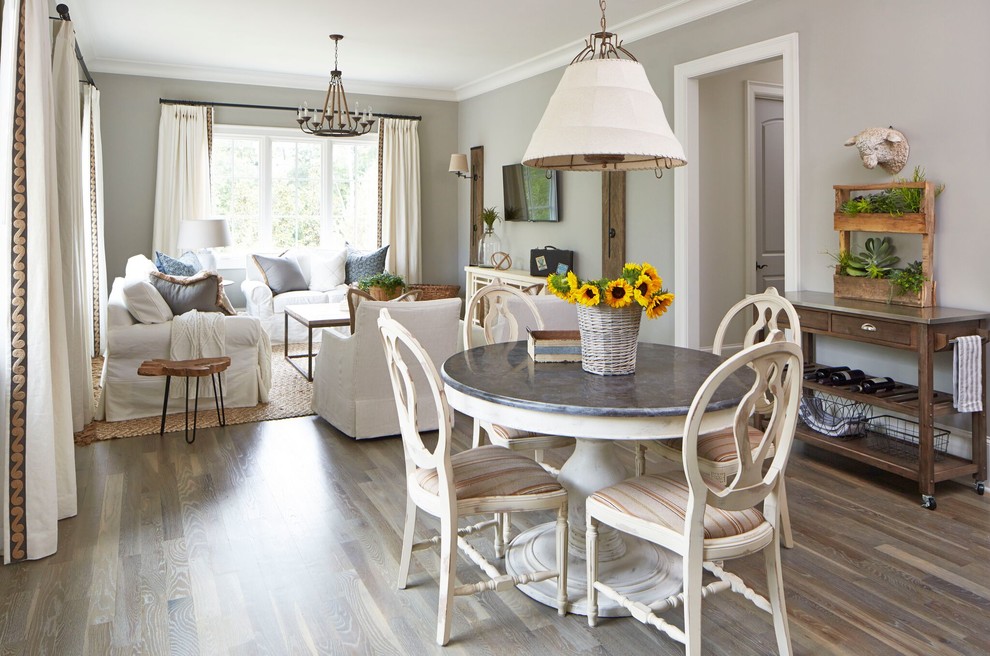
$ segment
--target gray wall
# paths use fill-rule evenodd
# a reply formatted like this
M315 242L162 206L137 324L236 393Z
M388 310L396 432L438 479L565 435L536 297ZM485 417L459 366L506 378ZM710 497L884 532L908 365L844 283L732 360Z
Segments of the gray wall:
M866 171L853 149L843 147L843 141L865 127L893 125L905 132L912 146L908 168L921 163L931 178L948 186L937 204L936 269L940 305L990 310L990 258L985 257L990 231L981 202L989 156L990 130L985 114L990 102L990 82L980 72L990 66L990 43L983 32L990 21L990 4L980 0L959 0L950 9L924 1L880 2L792 0L754 0L748 4L627 45L641 61L673 124L673 71L674 65L793 32L800 33L800 154L801 268L803 288L831 292L830 258L823 251L836 249L837 237L832 229L833 183L880 182L890 178L881 170ZM488 171L519 159L562 73L558 70L465 101L461 105L459 137L462 150L479 143L485 147ZM513 257L524 257L530 247L549 243L576 250L578 274L586 277L598 275L600 195L598 175L583 173L564 174L564 221L554 226L500 225ZM629 235L627 259L653 261L676 295L678 282L673 279L673 175L656 182L650 173L632 173L627 193ZM673 342L671 314L643 325L644 340ZM467 264L467 186L459 195L459 265ZM485 184L486 204L501 204L500 178L489 175Z
M700 343L704 348L712 345L715 333L726 311L750 290L746 290L745 215L746 140L745 107L745 81L781 83L783 79L782 59L743 66L699 80L699 137L701 153L699 225L700 231L701 291L706 301L700 308ZM743 322L737 320L726 337L726 344L741 344L744 332Z
M106 249L109 278L122 275L127 258L136 253L151 254L160 98L297 106L307 100L311 107L322 104L323 92L211 83L148 77L96 74L94 78L101 91L105 186ZM458 281L456 262L450 254L456 250L457 183L447 170L450 153L457 151L457 136L454 129L458 119L458 104L451 102L355 95L348 96L351 103L371 104L375 111L423 116L420 126L423 282L450 284ZM214 119L218 123L258 126L295 126L294 115L288 112L219 107ZM232 302L240 307L244 301L237 284L227 288ZM243 280L243 271L223 270L224 278Z

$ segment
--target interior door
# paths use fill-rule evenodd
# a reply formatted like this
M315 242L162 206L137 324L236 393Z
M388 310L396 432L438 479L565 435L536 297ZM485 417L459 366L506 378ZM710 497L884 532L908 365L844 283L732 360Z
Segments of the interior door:
M755 100L755 169L756 233L755 246L756 286L750 292L760 292L772 285L782 292L784 288L784 159L783 99L758 97Z

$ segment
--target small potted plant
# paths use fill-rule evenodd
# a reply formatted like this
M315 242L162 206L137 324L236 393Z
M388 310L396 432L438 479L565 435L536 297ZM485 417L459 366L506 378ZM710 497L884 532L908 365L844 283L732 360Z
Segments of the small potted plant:
M405 287L404 279L400 276L387 272L387 271L362 278L358 283L358 287L362 290L368 292L375 300L384 301L390 300L400 295Z

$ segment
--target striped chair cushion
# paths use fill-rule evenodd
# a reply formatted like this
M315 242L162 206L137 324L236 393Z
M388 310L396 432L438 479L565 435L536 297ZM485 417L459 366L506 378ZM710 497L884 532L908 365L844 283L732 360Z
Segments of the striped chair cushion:
M530 458L498 446L489 445L461 452L451 456L451 462L455 484L455 494L458 499L475 499L484 497L533 495L555 492L563 489L556 479ZM419 469L416 473L417 483L424 489L434 494L438 493L438 475L436 470Z
M648 475L630 479L595 492L590 498L621 513L683 533L689 492L686 482L672 477ZM709 506L705 511L704 532L706 540L740 535L760 527L765 522L763 514L754 508L741 511L726 511Z
M728 463L737 459L734 437L731 427L699 436L697 451L700 459L721 463ZM755 450L758 446L763 437L763 432L749 425L748 430L751 448ZM660 441L659 445L674 451L680 451L684 448L682 439ZM768 456L773 453L772 448Z
M540 435L537 433L516 429L505 426L494 424L491 428L497 438L505 440L533 437Z

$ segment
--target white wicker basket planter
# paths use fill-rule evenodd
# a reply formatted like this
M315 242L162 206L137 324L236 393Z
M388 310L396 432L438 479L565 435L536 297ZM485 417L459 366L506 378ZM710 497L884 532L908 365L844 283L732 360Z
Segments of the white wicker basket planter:
M577 309L578 323L581 337L582 367L587 372L605 376L635 374L638 334L643 311L642 307L635 303L625 308L617 309L604 304L592 307L578 305Z

